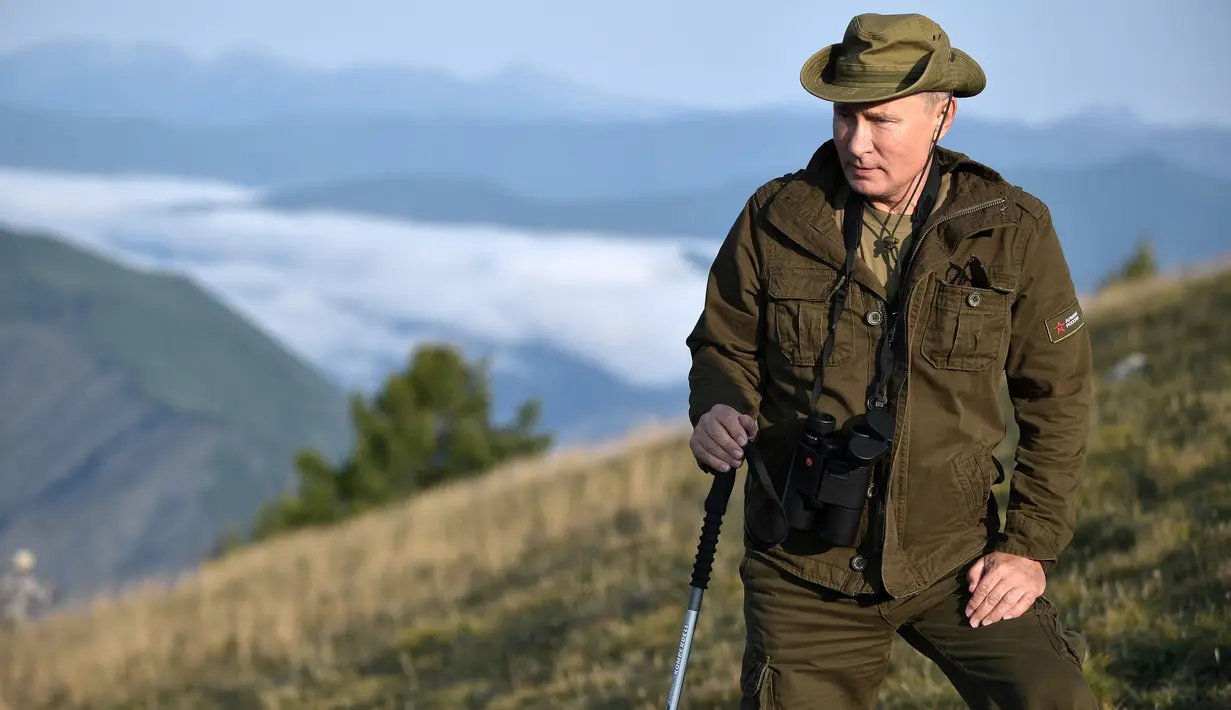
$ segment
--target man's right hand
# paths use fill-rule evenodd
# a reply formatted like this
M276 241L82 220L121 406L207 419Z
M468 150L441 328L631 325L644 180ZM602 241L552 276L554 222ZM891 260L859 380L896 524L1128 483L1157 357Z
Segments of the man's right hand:
M690 440L690 449L700 463L721 472L726 472L738 467L744 459L743 447L756 435L757 427L755 420L750 416L741 414L728 405L718 404L700 417Z

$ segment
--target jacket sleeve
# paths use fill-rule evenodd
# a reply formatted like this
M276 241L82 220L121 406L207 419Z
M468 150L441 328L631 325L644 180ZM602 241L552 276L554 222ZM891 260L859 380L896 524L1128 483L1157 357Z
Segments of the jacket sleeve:
M702 415L718 404L726 404L741 413L756 417L760 402L759 342L762 329L760 272L761 262L755 241L756 194L745 204L720 247L709 271L702 312L686 340L692 359L689 375L689 418L694 427Z
M1089 333L1063 251L1046 206L1039 202L1034 217L1034 227L1024 247L1022 273L1012 315L1012 330L1006 365L1007 384L1020 434L1016 452L1017 468L1011 480L1004 535L997 550L1041 561L1046 569L1052 566L1071 540L1075 530L1076 496L1083 473L1091 406L1092 355Z

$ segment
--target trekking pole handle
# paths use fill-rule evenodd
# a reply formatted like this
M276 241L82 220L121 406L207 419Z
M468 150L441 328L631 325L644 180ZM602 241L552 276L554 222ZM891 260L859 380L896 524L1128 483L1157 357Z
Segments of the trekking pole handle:
M704 504L705 515L703 521L699 543L690 586L696 589L707 589L716 552L717 544L723 518L727 510L729 500L733 491L737 468L726 472L712 471L713 482Z

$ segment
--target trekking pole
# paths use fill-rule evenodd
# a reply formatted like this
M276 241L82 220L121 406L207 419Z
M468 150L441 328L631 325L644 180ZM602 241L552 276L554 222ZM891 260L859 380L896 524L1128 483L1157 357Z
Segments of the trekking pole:
M726 472L714 472L706 466L705 470L713 475L713 483L704 504L705 513L691 581L690 594L680 643L667 702L666 710L677 710L682 690L694 632L704 592L708 585L721 524L733 489L737 468Z

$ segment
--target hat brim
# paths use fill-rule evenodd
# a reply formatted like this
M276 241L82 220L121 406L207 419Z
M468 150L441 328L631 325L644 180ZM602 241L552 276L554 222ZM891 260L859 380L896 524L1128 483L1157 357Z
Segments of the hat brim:
M869 103L889 100L924 91L952 91L955 97L966 98L980 94L986 85L986 77L981 67L967 53L955 48L951 49L952 61L944 61L949 58L933 52L926 67L915 82L894 87L878 86L851 86L834 83L831 62L832 53L838 45L832 44L814 53L804 64L800 73L800 80L804 89L817 98L837 103Z

